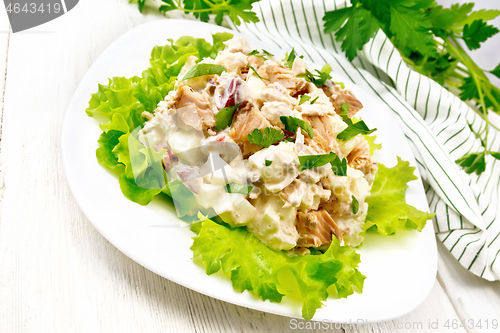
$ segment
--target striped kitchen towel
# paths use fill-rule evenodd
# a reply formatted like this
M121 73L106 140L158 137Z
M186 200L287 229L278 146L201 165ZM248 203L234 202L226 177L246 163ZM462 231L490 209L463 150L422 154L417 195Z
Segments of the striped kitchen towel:
M500 197L500 162L490 156L486 157L486 171L479 176L475 174L469 175L462 171L454 161L467 153L479 151L481 144L469 127L468 122L476 132L482 132L486 122L465 103L435 82L411 70L386 36L381 30L365 47L353 63L348 62L331 34L324 34L322 18L327 11L345 7L348 3L343 0L328 1L322 0L262 0L254 5L254 11L258 13L261 22L254 24L242 23L240 27L230 24L233 29L288 51L293 48L311 61L318 64L329 63L335 72L344 74L356 84L374 93L387 107L395 113L415 155L418 166L423 179L430 210L437 214L433 220L437 237L458 261L471 272L488 280L498 280L500 276L500 258L497 262L500 251ZM500 136L497 130L490 130L488 139L490 151L500 151ZM493 113L491 122L500 128L500 117Z

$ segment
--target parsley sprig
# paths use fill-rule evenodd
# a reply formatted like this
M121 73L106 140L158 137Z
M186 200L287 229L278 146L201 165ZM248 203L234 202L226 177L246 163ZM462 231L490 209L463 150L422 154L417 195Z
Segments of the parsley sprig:
M216 130L219 131L231 126L234 114L237 109L242 103L241 102L236 105L229 107L225 107L219 111L216 115Z
M266 127L262 132L260 129L255 128L251 133L246 136L249 142L259 145L265 148L269 147L273 144L282 140L284 135L281 131L270 127Z
M226 184L225 189L227 193L236 193L246 195L253 189L253 186L248 185L244 185L238 184L234 182L230 182L232 183Z
M265 56L273 57L274 55L269 52L265 50L261 51L263 52L257 50L253 50L247 54L247 56L251 56L252 55L263 59L264 61L269 59Z
M333 152L328 153L330 154L309 155L299 156L300 168L301 171L313 168L317 168L330 163L333 171L335 175L340 176L347 176L347 160L344 158L340 159L338 155Z
M469 173L475 172L480 175L485 169L485 155L496 157L500 153L488 151L487 139L490 127L500 130L490 123L488 117L488 111L500 113L500 88L493 85L485 74L486 70L480 68L470 57L460 42L461 39L469 50L475 50L486 40L500 31L486 22L500 15L500 10L485 10L473 11L474 3L454 4L449 9L439 5L433 0L416 1L412 0L351 0L352 6L328 12L323 16L325 33L335 32L337 41L342 41L342 48L349 60L353 60L365 44L381 29L390 39L402 55L404 60L416 71L436 81L471 105L487 124L479 136L484 144L481 152L474 152L466 155L456 161ZM489 72L500 78L500 64Z
M280 118L281 122L285 125L285 129L290 132L294 134L296 134L297 129L300 128L306 132L311 139L312 139L314 135L312 126L307 122L301 119L295 117L289 116L280 116Z
M180 10L187 14L191 14L196 18L204 22L208 22L214 15L216 24L221 25L226 14L236 25L240 25L242 20L247 23L254 22L258 22L259 20L255 12L252 11L252 4L260 0L240 0L236 1L232 0L161 0L161 6L155 8L164 13L175 10ZM146 0L129 0L130 3L137 3L140 11L142 12L146 6Z
M247 65L259 79L263 80L270 81L270 79L264 78L260 75L259 74L256 70L255 68L248 64Z
M337 139L344 141L346 141L359 134L366 135L373 133L377 129L369 129L362 119L361 121L352 124L352 120L348 119L351 123L349 126L337 135Z
M305 79L305 80L314 84L317 86L321 86L325 84L327 80L332 78L330 75L331 70L332 70L330 65L329 64L325 64L325 65L320 71L316 70L316 74L311 73L307 68L306 70L306 74L304 75L299 75L299 77L301 77Z
M295 52L294 48L289 52L291 53L286 53L285 58L283 61L286 67L290 68L290 70L293 66L293 63L297 56L297 55ZM304 57L302 55L298 57L301 59Z

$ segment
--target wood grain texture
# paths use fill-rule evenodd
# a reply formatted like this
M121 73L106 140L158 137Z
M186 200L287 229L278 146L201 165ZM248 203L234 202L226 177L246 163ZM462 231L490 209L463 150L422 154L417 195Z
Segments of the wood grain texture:
M67 186L60 157L60 133L65 112L74 91L91 64L112 41L133 27L147 21L158 19L157 15L142 15L125 0L85 0L63 17L27 32L14 34L0 33L0 91L4 91L2 75L8 70L3 100L3 129L0 158L0 187L2 191L0 229L0 332L278 332L290 332L290 318L273 315L236 306L199 294L169 281L145 269L118 251L99 234L81 212ZM438 280L426 301L412 313L388 323L394 327L380 329L367 326L360 328L296 330L302 332L437 332L428 328L428 321L477 317L484 314L500 313L498 286L467 276L453 260L444 256L447 250L440 249L441 256ZM420 323L424 326L420 329L404 328L408 323ZM479 305L486 299L490 312L481 312ZM8 22L2 18L0 29L8 30ZM462 329L453 332L466 332Z

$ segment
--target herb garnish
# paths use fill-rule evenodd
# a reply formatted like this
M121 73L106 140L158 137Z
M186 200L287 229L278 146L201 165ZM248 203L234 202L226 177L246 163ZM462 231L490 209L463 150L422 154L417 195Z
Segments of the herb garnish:
M482 151L470 153L456 160L467 172L481 174L485 169L485 156L489 154L495 156L496 152L490 152L487 141L490 127L500 131L497 127L490 123L488 116L489 111L500 113L500 88L491 83L484 70L473 61L460 42L461 38L469 50L475 50L486 40L500 31L486 22L500 16L500 10L483 10L473 11L474 3L453 4L449 9L439 5L433 0L424 1L402 0L398 1L388 0L359 0L351 2L352 6L328 12L323 16L325 33L335 32L337 41L342 41L342 49L351 62L365 45L381 28L402 55L404 60L416 71L434 80L458 96L464 101L472 101L472 108L487 122L481 133L475 133L483 138ZM500 64L489 72L500 78Z
M337 135L337 139L341 140L346 141L355 136L359 134L366 135L373 133L376 129L377 128L373 129L370 130L364 122L363 120L362 120L358 122L350 125L344 130Z
M262 80L265 80L270 81L270 79L265 78L261 77L258 73L251 65L247 64L247 65L253 72L256 76Z
M200 76L209 75L222 74L222 73L227 71L227 69L223 66L214 64L202 63L198 63L189 69L182 79L185 80Z
M311 99L311 97L307 95L302 95L300 96L299 105L300 105Z
M252 190L253 186L245 185L238 184L234 182L230 182L232 183L226 184L225 189L227 193L237 193L246 195Z
M320 167L329 163L331 164L334 174L338 176L347 176L347 162L345 158L341 160L337 154L331 152L327 154L299 156L299 160L301 167L301 171L313 168Z
M236 105L229 107L225 107L218 112L215 117L216 117L216 130L219 131L231 126L233 118L234 113L236 110L242 103L241 102Z
M267 148L273 144L283 139L284 135L281 131L270 127L266 127L262 132L260 129L254 129L251 133L247 135L248 141L261 146Z
M289 52L291 53L286 53L285 58L283 61L286 67L290 68L290 70L293 66L293 63L297 56L297 55L294 50L294 48ZM300 59L303 59L303 56L299 56Z
M299 126L302 129L307 133L310 138L313 138L313 129L311 125L305 121L301 119L295 117L289 116L280 116L280 118L281 122L285 125L285 129L290 132L295 134Z
M354 195L352 195L352 210L353 214L357 214L359 209L359 203L358 201Z

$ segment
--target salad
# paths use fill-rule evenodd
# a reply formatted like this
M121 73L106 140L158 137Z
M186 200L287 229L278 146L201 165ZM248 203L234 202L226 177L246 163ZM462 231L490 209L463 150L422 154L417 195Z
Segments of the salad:
M241 292L246 290L263 300L279 302L286 296L302 301L302 317L311 319L327 297L343 298L362 290L365 277L357 268L361 258L356 251L370 231L390 236L400 228L421 229L432 216L405 203L406 182L416 179L408 162L399 159L395 167L388 168L372 159L373 152L378 148L371 128L354 115L364 106L342 83L333 81L328 64L320 70L310 69L304 60L292 50L282 60L265 50L253 50L245 40L226 33L214 34L212 45L201 38L184 37L163 47L155 47L151 54L151 66L139 77L110 79L108 85L101 85L90 101L87 114L99 120L102 131L96 155L100 163L117 174L123 195L144 206L160 194L172 197L179 217L190 224L195 235L192 247L193 256L202 258L209 275L221 270L228 275L235 289Z

